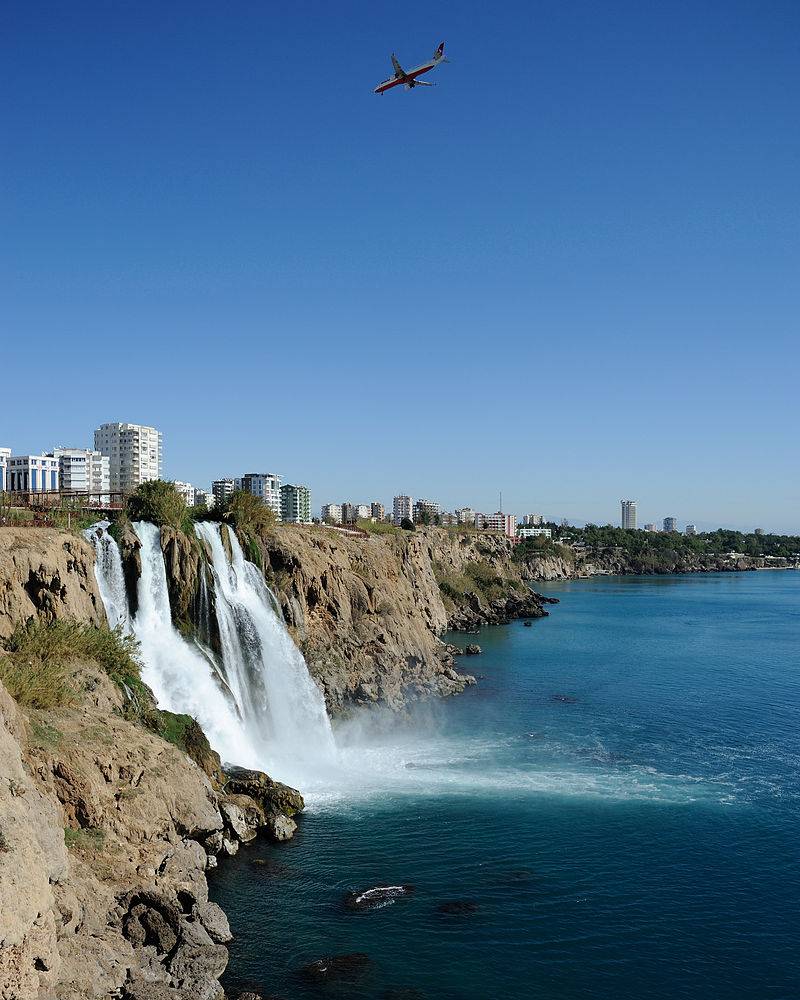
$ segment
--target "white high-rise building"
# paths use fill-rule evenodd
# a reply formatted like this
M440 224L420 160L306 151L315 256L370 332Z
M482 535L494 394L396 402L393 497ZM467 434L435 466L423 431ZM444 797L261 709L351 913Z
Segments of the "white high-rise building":
M196 502L196 488L190 483L176 480L172 483L176 490L183 498L187 507L193 507Z
M539 513L531 513L523 516L523 525L528 526L536 527L542 525L544 521L543 515Z
M232 477L215 481L212 484L212 492L216 502L222 504L231 496L236 489L236 482Z
M696 525L692 524L687 524L685 528L685 535L690 536L697 535L697 530Z
M364 519L369 520L372 515L372 510L370 505L366 504L356 504L356 517L359 521Z
M455 514L458 524L474 524L476 519L476 514L473 508L465 507L464 508L456 509Z
M413 506L413 520L417 523L433 523L440 512L440 506L438 502L426 499L418 499Z
M8 488L7 484L8 464L8 460L10 459L12 452L11 448L1 447L0 450L0 492L5 492Z
M150 426L116 422L103 424L94 433L94 448L110 459L110 487L112 492L132 493L142 482L163 478L163 440L162 433Z
M401 495L393 497L393 514L392 521L398 527L404 519L411 521L413 517L413 498L405 495Z
M213 493L199 488L195 488L195 493L194 506L204 506L209 510L215 507L216 499Z
M53 449L52 455L59 461L60 490L99 494L107 498L110 488L110 458L97 450L58 447Z
M324 504L321 509L321 518L323 522L327 522L335 524L341 524L343 517L342 504Z
M621 500L621 527L624 529L636 529L637 525L637 502L634 500Z
M241 481L241 489L261 498L265 505L273 510L276 520L281 521L281 477L273 473L249 473L242 476Z
M663 531L667 533L674 532L678 530L677 525L677 518L669 516L663 519Z

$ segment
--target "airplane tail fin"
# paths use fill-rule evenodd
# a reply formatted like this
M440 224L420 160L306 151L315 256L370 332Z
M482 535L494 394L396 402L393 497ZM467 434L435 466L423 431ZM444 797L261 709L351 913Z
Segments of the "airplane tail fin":
M433 58L435 63L443 60L447 61L444 57L444 49L445 43L441 42L435 52Z

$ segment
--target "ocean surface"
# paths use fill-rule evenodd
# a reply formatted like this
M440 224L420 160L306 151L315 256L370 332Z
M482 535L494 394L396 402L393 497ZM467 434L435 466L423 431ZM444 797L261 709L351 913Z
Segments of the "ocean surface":
M286 999L327 997L448 1000L740 998L800 998L800 572L597 579L545 586L545 593L560 599L547 619L482 630L483 656L461 661L482 679L463 696L421 708L403 725L380 717L338 731L342 772L321 777L294 840L281 846L258 842L222 863L212 878L212 897L225 907L235 936L225 984L232 996L247 988ZM414 891L381 908L352 912L343 904L346 893L389 884L412 885ZM298 971L321 956L360 953L342 978L320 982Z

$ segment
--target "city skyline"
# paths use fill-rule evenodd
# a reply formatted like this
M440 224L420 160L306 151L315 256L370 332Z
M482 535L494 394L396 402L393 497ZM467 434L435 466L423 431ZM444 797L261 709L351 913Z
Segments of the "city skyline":
M536 498L532 501L528 498L515 505L504 502L503 507L489 503L482 505L469 500L471 508L488 514L501 511L513 514L520 523L526 523L524 519L531 515L521 513L537 505L542 512L541 517L549 523L558 523L565 519L574 525L593 524L614 524L620 521L620 504L633 504L633 526L636 527L641 507L639 500L616 501L616 516L567 516L564 511L580 505L581 501L563 501L558 510L550 509ZM659 526L659 530L684 530L687 525L700 531L728 528L748 532L762 527L763 518L751 524L711 518L654 514L652 510L658 506L658 501L654 501L641 519L646 528L644 517L655 518L649 523ZM212 494L214 484L241 481L253 476L257 479L275 478L279 484L271 483L269 488L270 504L276 512L281 509L280 486L281 476L273 473L242 473L229 477L218 475L207 481L200 477L173 475L162 467L162 478L178 483L182 488L190 486L204 494ZM296 488L308 489L315 499L311 507L314 516L318 516L323 506L330 504L364 503L383 502L399 495L364 491L360 495L366 499L351 499L359 494L350 489L342 500L324 499L327 494L312 483L304 465L302 475L296 479L308 479L310 485ZM165 433L153 424L138 424L126 421L105 422L92 432L93 441L98 442L98 435L104 428L121 427L154 432L158 439L158 465L162 462L162 443ZM66 450L63 448L24 451L10 446L9 457L51 454ZM456 511L465 501L461 495L450 503L434 500L423 500L424 503L432 503L444 512ZM800 527L783 527L770 527L763 529L778 534L800 534ZM93 451L93 445L78 446L74 450ZM420 501L416 494L407 494L413 504ZM485 487L482 492L473 488L473 494L488 495ZM0 445L0 452L9 450L8 442ZM497 490L494 498L500 500L503 491ZM675 521L675 529L668 528L667 524ZM115 489L113 474L110 488ZM665 510L668 505L660 504ZM391 504L386 508L391 512Z

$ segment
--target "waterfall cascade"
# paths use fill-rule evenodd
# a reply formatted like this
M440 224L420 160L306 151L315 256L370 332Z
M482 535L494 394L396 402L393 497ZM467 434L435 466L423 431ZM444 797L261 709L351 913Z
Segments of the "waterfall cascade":
M208 546L212 559L214 609L220 637L221 657L207 648L210 608L207 580L201 579L198 610L203 620L198 623L201 641L187 641L172 624L165 567L158 528L146 522L135 522L134 529L141 542L142 573L138 582L138 610L133 618L129 612L120 553L104 522L85 533L95 546L98 584L110 625L132 630L140 644L143 680L152 688L160 708L193 716L199 722L212 745L226 762L265 769L276 777L302 785L318 766L332 761L336 750L322 695L311 678L304 660L276 612L274 599L257 567L245 560L234 532L229 533L233 558L229 561L216 523L197 524L197 536Z

